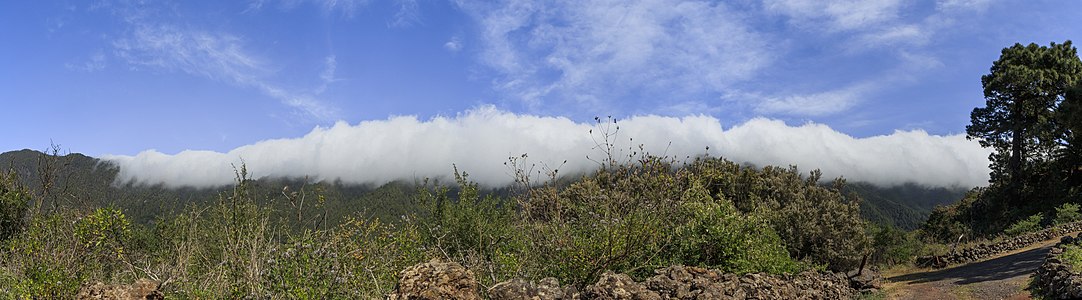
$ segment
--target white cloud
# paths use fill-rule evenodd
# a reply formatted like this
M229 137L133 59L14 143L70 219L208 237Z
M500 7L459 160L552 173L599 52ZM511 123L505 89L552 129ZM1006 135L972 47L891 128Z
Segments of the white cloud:
M463 47L462 42L458 36L454 36L443 45L445 49L451 52L458 52Z
M930 35L926 30L925 26L914 24L905 24L887 28L881 30L863 34L857 39L859 43L851 46L855 48L869 48L869 46L877 47L892 46L902 43L913 45L924 45L929 41Z
M637 1L572 1L540 2L511 0L495 4L459 3L462 8L476 19L481 27L482 61L498 73L496 87L528 105L538 105L548 101L563 101L590 106L609 106L625 95L689 98L717 92L733 84L750 78L773 61L768 41L741 22L742 14L727 8L725 4L700 1L643 0Z
M324 58L324 70L320 74L321 84L313 91L317 95L321 94L326 91L329 85L340 80L334 76L337 69L337 59L335 55L329 55Z
M303 137L262 141L223 153L204 151L185 151L171 155L149 150L133 156L107 156L103 158L120 165L119 181L176 186L207 186L230 184L233 178L231 164L246 163L253 176L296 177L308 175L321 180L340 180L344 182L378 184L400 179L450 176L452 163L470 174L472 178L491 187L511 183L510 170L503 164L508 157L529 153L529 161L555 166L567 159L560 171L564 174L589 171L596 167L586 156L599 156L589 130L594 128L593 123L577 123L565 118L513 114L486 107L469 111L454 117L438 117L425 121L409 116L362 122L354 125L340 122L329 128L318 127ZM716 118L704 116L673 117L639 116L620 121L620 135L616 141L617 149L632 149L629 137L652 153L682 158L704 154L720 155L735 161L764 165L799 165L804 171L820 167L828 178L838 176L886 185L910 182L934 186L983 186L987 180L989 151L960 135L936 136L920 131L897 131L893 134L866 138L854 138L819 124L789 126L780 121L756 118L726 130Z
M335 109L324 104L309 94L289 90L272 83L267 78L273 74L264 60L248 52L239 37L224 33L216 33L185 29L168 25L136 25L132 35L113 42L116 55L135 68L149 67L182 72L245 87L255 88L264 94L319 120L333 119L336 113ZM334 59L333 56L326 62L333 77Z
M832 114L848 110L865 98L868 91L872 89L872 84L858 84L835 90L809 94L795 94L784 96L761 97L755 110L760 113L794 115L819 116Z
M65 67L72 70L76 70L86 72L94 72L102 70L107 66L106 58L103 52L99 51L89 57L89 59L81 63L69 63L65 64Z
M942 11L959 10L966 10L982 12L988 8L995 0L938 0L936 4L937 9Z
M422 22L419 5L416 0L393 0L398 7L398 9L389 23L389 27L409 27L418 24Z
M918 47L927 45L937 32L947 29L962 12L982 12L994 2L993 0L940 0L936 2L936 9L926 14L912 9L913 2L894 0L869 1L855 0L763 0L763 6L767 12L788 17L790 25L809 31L837 35L846 40L843 44L846 51L862 51L873 49L903 46Z
M857 0L763 0L764 7L769 11L785 15L791 18L792 22L800 26L812 28L821 28L831 31L863 30L870 27L875 27L894 22L898 18L903 5L901 0L877 0L873 1ZM826 27L820 27L823 23Z
M347 17L352 17L355 12L362 7L367 6L370 0L283 0L277 1L282 9L290 10L304 3L310 3L320 8L326 13L339 13ZM254 0L249 2L249 6L246 12L251 11L259 11L269 0Z

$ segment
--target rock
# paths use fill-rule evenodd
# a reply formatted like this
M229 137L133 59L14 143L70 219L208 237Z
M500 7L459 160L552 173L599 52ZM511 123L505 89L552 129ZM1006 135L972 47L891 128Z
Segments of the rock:
M854 270L846 273L849 281L849 284L852 288L863 291L880 289L882 286L882 275L875 269L864 269L863 271L859 270Z
M481 299L477 282L472 272L453 262L443 262L437 259L416 265L401 271L394 292L388 295L387 299L408 299L412 300L423 299Z
M120 284L116 285L109 285L99 282L89 285L85 285L81 287L75 297L75 299L85 300L96 299L123 300L134 300L138 299L157 300L164 299L164 295L160 291L158 282L147 279L138 279L133 284L127 285Z
M597 283L590 285L585 288L585 295L588 299L611 300L660 300L661 298L657 292L649 290L643 285L634 281L627 274L617 274L609 271L602 274Z
M549 277L544 279L537 283L531 282L521 279L515 279L495 284L489 290L489 296L493 299L522 300L545 300L572 299L576 298L577 294L573 287L561 288L557 279Z
M538 282L515 279L496 284L487 290L490 299L536 300L563 299L573 300L586 299L666 300L673 299L852 299L858 294L856 289L850 287L850 276L844 273L827 273L811 270L796 274L773 275L764 273L738 275L696 267L673 266L654 270L655 275L639 283L627 275L608 271L602 274L596 283L586 286L581 293L573 286L561 287L556 278L545 278ZM387 296L388 299L479 299L476 282L469 271L454 263L445 263L435 260L408 268L402 272L395 292ZM878 287L880 275L872 270L867 270L860 276L855 276L862 284Z

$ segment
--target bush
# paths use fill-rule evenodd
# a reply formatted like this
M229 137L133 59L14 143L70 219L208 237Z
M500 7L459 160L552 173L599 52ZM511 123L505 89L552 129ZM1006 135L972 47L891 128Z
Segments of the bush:
M714 199L703 193L704 189L697 184L688 190L688 195L696 200L685 199L684 208L688 213L687 222L677 227L675 236L677 263L685 265L693 265L719 269L729 272L740 274L754 272L785 273L798 271L802 266L791 259L780 238L764 220L753 216L744 216L731 203L724 199Z
M415 225L408 222L397 223L386 223L376 219L365 219L349 218L332 236L332 242L341 246L340 255L348 256L347 278L351 284L348 286L355 286L362 293L359 298L379 298L390 292L397 282L398 273L408 267L424 261L429 257L425 251L421 232Z
M1056 208L1056 215L1053 223L1058 225L1059 224L1064 224L1082 220L1082 213L1079 213L1080 205L1075 203L1064 203L1064 204Z
M514 204L492 195L481 195L478 184L468 180L468 173L460 172L455 168L455 190L445 186L435 185L423 188L418 193L415 200L422 210L410 220L418 229L425 244L419 245L431 251L435 255L457 262L474 271L483 285L491 285L503 280L525 275L525 262L521 260L527 254L525 229L517 220L518 216Z
M898 264L908 263L921 252L924 247L923 243L917 238L920 232L906 232L889 225L883 226L876 226L874 225L870 227L873 244L873 252L871 258L871 262L878 265L891 266Z
M112 208L100 208L93 211L92 213L76 222L74 234L83 247L94 254L107 258L114 259L120 259L125 253L125 247L132 235L131 225L124 213L118 209Z
M1082 272L1082 247L1076 244L1066 244L1062 246L1065 248L1063 253L1060 255L1060 259L1069 264L1072 268L1075 273Z
M550 209L523 216L530 235L530 264L537 264L541 277L551 276L578 284L592 283L606 270L630 274L634 276L647 275L655 268L664 266L669 262L666 254L673 240L673 229L687 219L678 217L675 200L681 197L682 189L671 167L657 158L645 158L637 163L604 168L562 189L557 189L554 184L536 189L532 194L520 195L519 203L552 203L544 206Z
M1003 232L1009 236L1017 236L1022 234L1036 231L1041 229L1040 223L1042 222L1043 218L1043 213L1037 213L1025 219L1019 221L1007 228L1007 229Z
M18 183L16 175L12 173L5 174L0 172L0 243L19 233L24 228L30 201L29 193L22 187Z
M26 230L13 237L4 246L5 251L0 259L0 265L12 277L0 279L0 284L8 288L0 289L0 298L24 298L39 297L47 299L57 299L70 297L75 294L79 286L89 278L104 275L101 271L101 264L87 256L85 249L75 236L72 219L79 219L79 215L75 213L56 213L34 217L26 226Z

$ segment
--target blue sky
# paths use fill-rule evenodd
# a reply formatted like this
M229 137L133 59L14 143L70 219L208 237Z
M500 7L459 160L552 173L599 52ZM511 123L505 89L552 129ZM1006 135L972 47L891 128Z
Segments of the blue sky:
M1082 33L1082 1L941 0L937 1L762 0L706 1L390 1L313 0L271 1L117 1L4 1L0 11L0 101L5 112L0 127L6 128L0 151L43 148L53 141L72 151L95 155L134 155L150 148L169 155L186 150L228 151L269 139L298 138L339 121L351 124L408 115L426 121L438 116L460 117L482 108L523 116L563 117L575 122L589 122L595 116L710 116L727 129L761 117L795 126L814 123L858 139L918 129L934 136L962 133L971 109L983 103L979 80L1004 48L1017 42L1046 44L1076 38Z

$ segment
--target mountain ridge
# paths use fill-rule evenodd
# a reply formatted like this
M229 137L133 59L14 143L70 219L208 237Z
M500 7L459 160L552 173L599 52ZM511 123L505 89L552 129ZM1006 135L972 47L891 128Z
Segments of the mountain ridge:
M92 206L114 205L126 207L134 211L135 220L149 222L162 213L182 209L185 205L216 200L227 186L198 188L190 187L167 187L163 185L146 185L116 182L118 167L105 160L77 153L60 156L49 156L36 150L25 149L0 153L0 168L16 172L24 185L41 194L41 164L43 159L53 159L57 169L53 175L56 179L52 191L58 204L88 207ZM325 205L333 207L336 215L341 216L353 211L362 211L385 218L395 218L409 211L411 194L420 183L399 181L379 186L343 184L339 182L313 182L300 178L259 178L254 180L258 192L269 202L283 199L282 188L287 186L294 191L310 187L309 192L324 193ZM874 223L909 230L917 229L935 206L949 204L960 200L967 190L962 188L927 187L911 183L888 187L883 187L865 182L848 182L845 192L855 193L862 199L860 215ZM491 193L506 193L507 187L491 189Z

